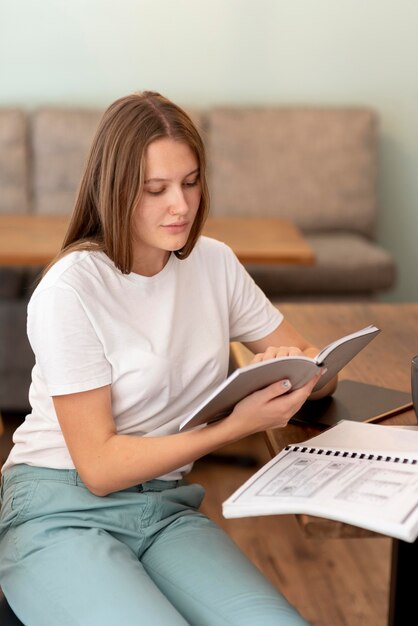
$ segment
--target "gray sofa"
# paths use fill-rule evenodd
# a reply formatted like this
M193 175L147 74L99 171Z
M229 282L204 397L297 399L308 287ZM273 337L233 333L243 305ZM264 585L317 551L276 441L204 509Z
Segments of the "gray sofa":
M396 261L374 241L378 207L376 183L377 166L378 120L374 110L357 107L214 107L205 111L189 110L201 130L208 148L208 174L213 214L290 217L302 230L316 253L317 261L313 267L248 265L248 269L263 290L275 301L302 299L370 299L393 286L396 278ZM71 211L85 156L102 111L55 107L38 109L30 113L16 109L0 109L0 212L65 214ZM33 357L25 335L26 307L39 268L0 268L0 409L24 411L28 406L28 389Z

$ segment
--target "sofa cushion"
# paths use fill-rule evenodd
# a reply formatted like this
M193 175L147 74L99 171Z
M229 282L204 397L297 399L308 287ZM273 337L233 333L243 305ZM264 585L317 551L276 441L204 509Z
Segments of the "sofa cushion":
M373 237L377 209L376 192L376 151L377 117L375 112L366 108L274 107L250 108L213 108L208 114L209 151L210 155L209 173L213 214L277 216L290 218L303 229L312 231L341 230L353 231L368 236Z
M25 114L22 110L2 108L0 114L0 213L26 213L29 209L29 178L27 152L27 123Z
M38 110L34 113L32 121L33 129L33 139L32 151L35 156L33 177L34 207L35 212L47 214L69 214L72 210L87 155L96 129L103 111L94 109L58 108L45 108Z
M393 258L384 250L360 235L349 233L316 233L305 236L315 253L317 262L312 266L268 265L246 265L247 268L257 283L270 298L299 294L306 296L314 296L320 294L327 296L361 294L372 294L392 287L396 277L396 270Z

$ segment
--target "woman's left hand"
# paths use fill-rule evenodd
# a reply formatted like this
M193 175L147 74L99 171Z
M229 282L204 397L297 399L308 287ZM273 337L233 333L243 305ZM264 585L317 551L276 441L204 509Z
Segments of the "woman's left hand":
M290 356L298 356L302 355L306 356L300 348L293 346L282 346L278 347L270 346L262 353L255 354L254 358L252 359L251 363L255 363L275 358Z

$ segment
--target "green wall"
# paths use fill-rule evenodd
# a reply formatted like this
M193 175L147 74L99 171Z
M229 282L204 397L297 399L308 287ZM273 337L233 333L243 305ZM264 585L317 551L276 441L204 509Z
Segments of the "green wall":
M0 105L18 105L29 109L43 104L106 105L116 98L134 90L154 89L183 104L203 106L215 103L362 104L375 107L380 114L381 128L379 192L381 207L378 229L378 240L395 255L399 266L398 286L384 298L390 300L418 301L418 255L416 250L418 235L418 35L418 2L414 0L222 0L42 0L0 0Z

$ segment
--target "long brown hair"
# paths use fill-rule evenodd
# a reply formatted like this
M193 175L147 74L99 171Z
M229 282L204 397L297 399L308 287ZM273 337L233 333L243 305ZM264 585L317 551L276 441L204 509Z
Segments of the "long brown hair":
M123 273L131 273L133 260L132 243L132 216L143 191L146 150L150 143L160 138L167 137L186 143L194 152L198 160L200 172L201 199L198 211L188 239L184 247L174 253L181 259L186 258L192 250L201 232L209 207L209 195L205 176L206 160L204 145L197 128L184 110L156 92L144 91L118 99L106 110L100 122L93 141L79 189L71 220L60 252L53 263L66 253L75 250L103 250Z

